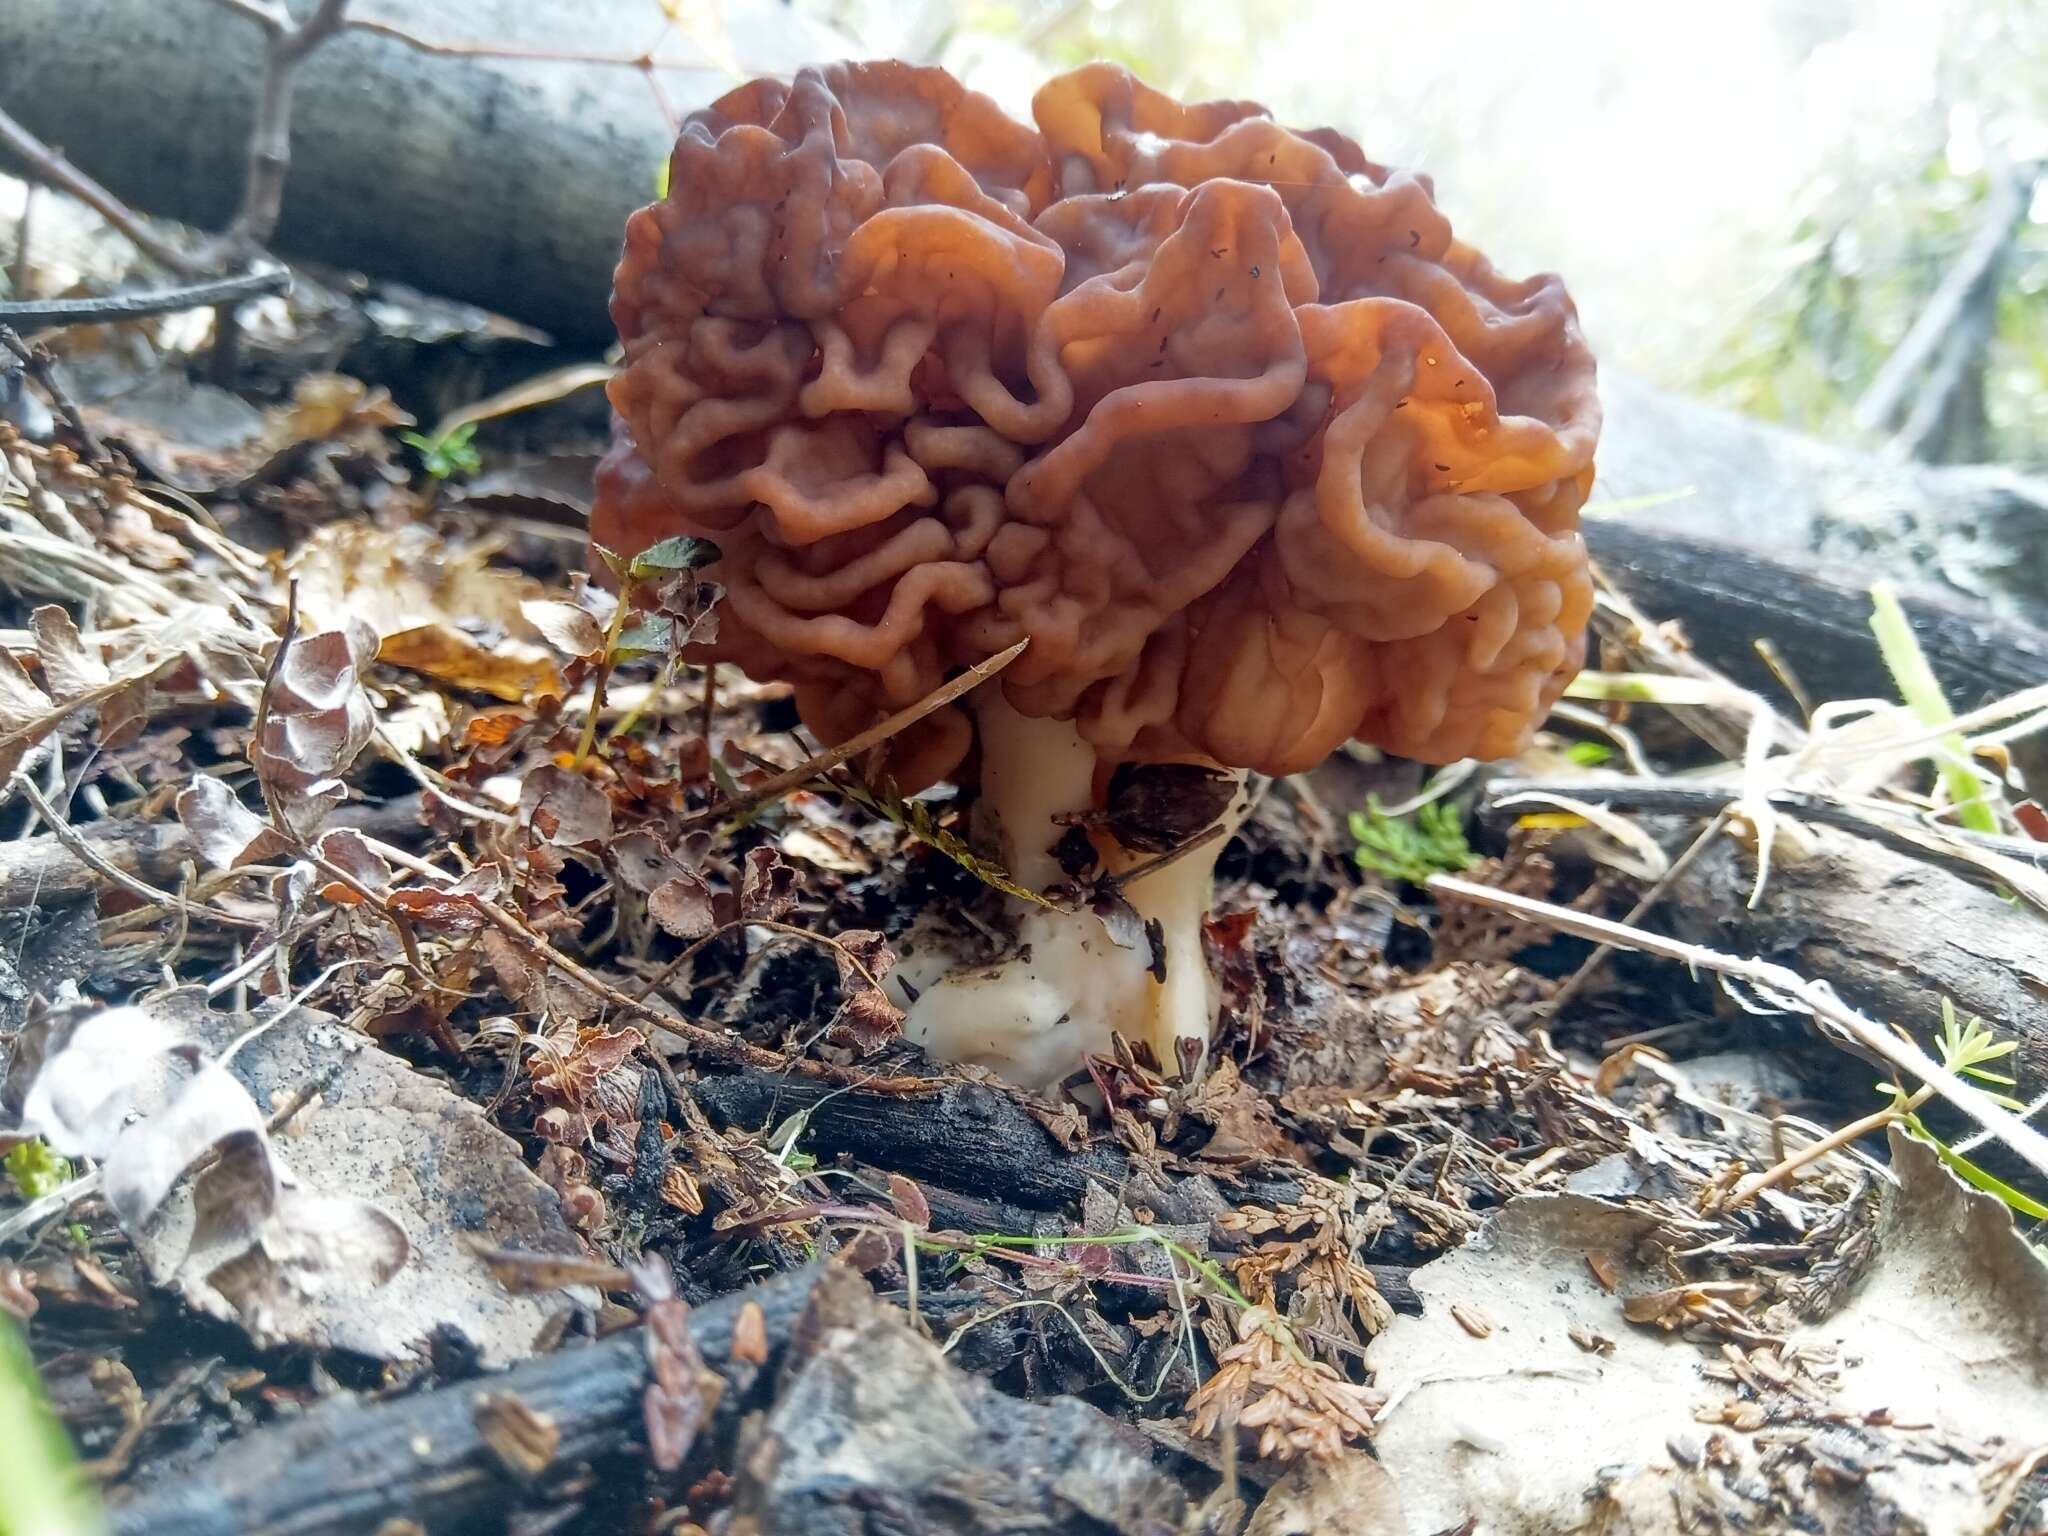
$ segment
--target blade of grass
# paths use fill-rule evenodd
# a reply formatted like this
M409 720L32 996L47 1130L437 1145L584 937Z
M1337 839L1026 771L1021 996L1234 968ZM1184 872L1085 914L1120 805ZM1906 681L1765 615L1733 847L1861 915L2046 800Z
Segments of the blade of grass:
M1880 580L1869 589L1873 607L1869 624L1902 700L1925 726L1936 728L1950 724L1955 716L1919 644L1893 586ZM1941 737L1936 755L1937 768L1961 825L1973 831L1995 835L1999 829L1996 814L1986 798L1983 783L1969 767L1968 753L1962 734L1952 732Z
M106 1528L92 1497L79 1480L70 1442L42 1399L32 1360L11 1320L0 1315L0 1536L94 1536Z

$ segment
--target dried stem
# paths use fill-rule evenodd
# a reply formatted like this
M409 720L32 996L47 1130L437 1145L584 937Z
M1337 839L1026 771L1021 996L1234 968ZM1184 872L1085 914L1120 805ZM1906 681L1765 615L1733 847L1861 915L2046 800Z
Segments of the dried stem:
M1029 642L1021 641L946 683L916 703L892 715L849 740L755 786L739 796L694 814L684 824L690 826L750 813L886 741L999 673L1022 654Z
M112 464L111 455L85 422L76 403L56 377L53 357L44 346L29 344L0 317L0 344L42 387L68 428L76 436L91 462L98 468Z

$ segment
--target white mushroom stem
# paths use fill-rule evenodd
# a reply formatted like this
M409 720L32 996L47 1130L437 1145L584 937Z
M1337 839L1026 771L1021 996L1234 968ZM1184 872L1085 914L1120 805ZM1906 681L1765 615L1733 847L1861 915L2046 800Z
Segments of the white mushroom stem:
M1239 774L1240 789L1225 814L1222 834L1129 884L1125 894L1141 918L1160 924L1165 979L1154 977L1151 946L1123 947L1093 912L1052 910L1014 899L1008 903L1014 941L993 963L962 962L960 939L938 922L921 923L893 977L908 1008L904 1032L940 1058L979 1063L1026 1087L1045 1087L1077 1068L1087 1054L1109 1050L1112 1030L1134 1043L1146 1042L1169 1073L1178 1072L1182 1039L1196 1042L1195 1059L1205 1057L1220 1000L1203 951L1202 924L1210 904L1215 860L1249 803ZM982 759L981 809L1004 867L1021 886L1041 890L1066 878L1051 850L1068 828L1057 818L1094 809L1098 758L1071 723L1023 717L990 687L976 701ZM1105 860L1113 873L1133 869L1147 857L1112 845Z

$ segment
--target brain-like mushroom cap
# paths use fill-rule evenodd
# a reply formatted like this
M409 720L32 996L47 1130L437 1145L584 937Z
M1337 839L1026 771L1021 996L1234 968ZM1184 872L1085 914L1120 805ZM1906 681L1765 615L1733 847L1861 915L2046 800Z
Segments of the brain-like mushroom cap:
M1349 736L1425 761L1514 753L1580 664L1592 590L1576 517L1591 484L1599 415L1592 360L1558 279L1507 280L1451 233L1425 178L1376 166L1334 131L1290 132L1250 103L1179 104L1105 64L1055 78L1035 98L1036 132L938 70L886 63L839 65L741 88L686 121L673 156L669 196L630 219L612 307L627 359L610 392L621 426L599 479L593 539L626 552L683 531L716 540L726 597L715 655L795 685L798 710L820 738L839 741L1023 637L1032 643L1000 683L1023 713L1070 719L1108 760L1195 756L1275 774L1306 769ZM967 715L945 710L896 743L891 768L906 789L957 773L973 742Z

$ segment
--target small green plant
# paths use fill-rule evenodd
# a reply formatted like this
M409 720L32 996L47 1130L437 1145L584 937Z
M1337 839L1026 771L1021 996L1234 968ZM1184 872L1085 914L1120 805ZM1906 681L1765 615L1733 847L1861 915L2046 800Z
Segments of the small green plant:
M1952 1001L1945 997L1941 1002L1942 1023L1935 1045L1943 1066L1953 1074L1987 1086L1987 1096L2002 1107L2020 1113L2027 1107L2002 1090L2016 1086L2013 1076L1991 1069L1990 1064L2010 1056L2018 1049L2016 1040L1999 1040L1979 1017L1960 1023ZM1950 1169L1964 1181L1999 1198L2018 1214L2036 1220L2048 1220L2048 1206L2003 1182L1947 1145L1924 1125L1917 1112L1933 1094L1929 1087L1907 1095L1895 1082L1877 1084L1878 1091L1891 1097L1891 1115L1906 1133L1930 1146Z
M1411 816L1390 816L1375 797L1369 797L1367 811L1352 813L1349 825L1356 844L1355 859L1359 867L1391 879L1421 886L1434 874L1460 872L1470 867L1477 858L1466 839L1460 815L1451 802L1440 800L1424 805Z
M4 1157L4 1168L9 1178L24 1198L34 1200L51 1193L70 1180L73 1172L69 1163L41 1140L30 1140L17 1145Z
M1600 767L1614 758L1614 749L1604 743L1587 740L1572 742L1566 750L1566 758L1573 764L1585 767Z
M436 484L452 478L472 476L481 470L482 462L474 443L478 422L468 422L432 437L413 432L400 433L400 440L420 453L426 475Z

